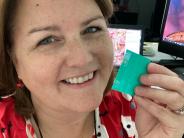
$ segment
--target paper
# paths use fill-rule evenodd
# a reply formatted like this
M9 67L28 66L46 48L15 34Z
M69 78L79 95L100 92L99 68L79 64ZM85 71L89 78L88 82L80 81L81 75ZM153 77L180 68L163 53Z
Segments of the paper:
M134 92L135 87L141 85L140 78L140 76L147 73L147 67L148 65L151 61L148 59L144 57L129 50L127 50L122 63L119 69L113 84L112 89L123 93L128 94L132 96L134 96L135 93Z

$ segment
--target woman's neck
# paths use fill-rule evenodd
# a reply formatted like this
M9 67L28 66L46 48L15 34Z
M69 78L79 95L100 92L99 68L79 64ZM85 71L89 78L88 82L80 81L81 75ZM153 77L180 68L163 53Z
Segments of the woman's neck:
M44 138L51 138L49 137L56 138L89 138L87 137L91 138L94 132L95 125L94 120L94 112L86 113L68 113L63 114L63 113L52 114L48 112L47 113L37 112L37 116L39 128L43 137Z

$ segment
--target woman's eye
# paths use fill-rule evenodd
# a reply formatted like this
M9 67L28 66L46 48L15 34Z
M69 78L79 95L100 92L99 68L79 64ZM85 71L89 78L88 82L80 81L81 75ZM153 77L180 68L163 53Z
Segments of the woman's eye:
M89 27L83 32L86 33L95 33L102 30L100 27Z
M57 41L59 41L56 37L52 36L49 36L47 37L42 40L37 44L38 46L41 45L48 45Z

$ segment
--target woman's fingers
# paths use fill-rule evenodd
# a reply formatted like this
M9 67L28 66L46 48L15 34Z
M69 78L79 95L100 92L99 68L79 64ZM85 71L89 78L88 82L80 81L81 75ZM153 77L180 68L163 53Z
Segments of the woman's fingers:
M148 132L149 131L154 127L152 126L156 126L158 122L157 118L156 118L150 113L141 106L138 104L137 105L136 116L135 120L138 132L143 135L146 135ZM145 125L146 124L149 123L149 125L146 125L147 126L145 130ZM144 122L143 120L144 118Z
M166 106L170 108L169 109L173 110L177 110L184 106L184 96L181 96L181 94L173 91L166 90L154 88L152 88L144 86L140 86L135 89L135 91L136 95L144 97L152 100L158 103L160 103L164 105L168 105Z
M143 75L140 79L141 82L144 86L137 87L135 90L135 93L140 96L148 98L158 103L160 103L166 105L172 110L177 110L184 106L184 81L181 79L174 73L168 69L162 66L156 64L150 63L148 69L149 74L145 75ZM156 86L160 88L160 89L155 88L151 88L151 86Z
M168 134L174 134L178 133L179 134L183 133L183 129L184 129L182 122L184 121L184 116L180 114L178 114L173 110L178 110L184 106L184 84L183 80L180 79L177 74L162 66L152 63L148 65L148 74L141 77L140 80L143 85L144 86L139 86L135 89L135 93L136 95L134 97L139 107L137 112L140 111L140 114L136 114L136 118L137 116L136 122L138 122L139 126L141 126L141 122L137 121L140 117L142 112L146 114L146 116L144 116L145 120L150 120L153 119L152 123L152 127L151 131L150 128L139 130L141 133L147 135L149 131L150 133L155 131L154 130L154 129L161 130Z
M174 76L170 76L162 74L146 74L148 75L143 75L140 79L140 80L143 85L150 86L158 86L158 87L172 91L176 91L180 93L180 94L184 96L184 81L178 77Z
M148 73L153 74L162 74L166 75L173 76L177 77L178 75L172 71L165 67L154 63L150 63L148 66Z
M149 63L148 70L149 74L145 75L143 75L140 79L141 83L145 86L140 86L135 89L135 91L136 95L150 99L159 104L163 105L167 105L168 108L172 110L176 110L181 109L184 105L184 81L178 77L175 73L164 67L153 63L151 63L150 65ZM153 88L152 86L156 86L158 88Z
M152 101L146 98L138 97L140 96L135 96L135 100L139 106L140 106L150 113L151 114L161 122L161 124L164 124L164 126L169 128L172 129L176 128L177 125L177 128L180 121L177 121L181 119L183 122L183 119L179 116L168 109L155 103Z

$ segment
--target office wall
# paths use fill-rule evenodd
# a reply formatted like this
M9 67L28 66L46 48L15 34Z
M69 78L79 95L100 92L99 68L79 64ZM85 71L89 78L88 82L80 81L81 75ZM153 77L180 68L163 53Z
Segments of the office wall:
M129 5L129 11L136 12L138 12L139 16L138 17L138 24L140 25L144 25L146 29L147 28L150 28L151 24L151 19L154 11L156 0L130 0Z

